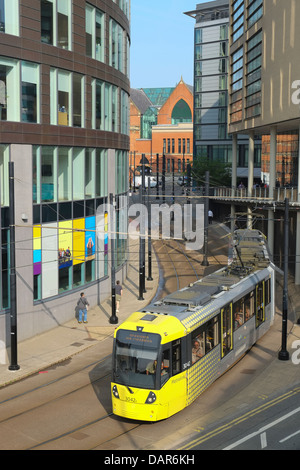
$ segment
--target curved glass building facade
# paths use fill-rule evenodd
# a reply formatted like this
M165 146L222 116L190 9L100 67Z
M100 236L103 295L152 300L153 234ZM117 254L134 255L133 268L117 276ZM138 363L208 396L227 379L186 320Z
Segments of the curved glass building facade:
M6 345L10 303L9 284L10 260L9 224L8 219L9 203L8 162L14 162L15 215L18 329L18 338L21 340L42 332L74 317L74 307L80 291L84 290L92 307L110 295L110 243L115 243L115 267L120 270L126 270L127 240L116 235L111 242L109 235L109 195L113 193L116 203L116 231L122 233L126 230L128 179L129 123L129 98L130 0L32 0L0 0L0 181L1 223L0 342Z

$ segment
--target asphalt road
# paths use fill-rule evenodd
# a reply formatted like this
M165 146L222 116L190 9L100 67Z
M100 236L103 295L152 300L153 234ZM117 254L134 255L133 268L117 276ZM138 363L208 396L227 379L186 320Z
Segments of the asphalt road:
M275 398L269 400L258 406L231 416L226 419L219 422L215 422L204 431L200 431L181 448L185 450L277 450L300 450L300 412L299 401L300 387L297 387L280 394Z

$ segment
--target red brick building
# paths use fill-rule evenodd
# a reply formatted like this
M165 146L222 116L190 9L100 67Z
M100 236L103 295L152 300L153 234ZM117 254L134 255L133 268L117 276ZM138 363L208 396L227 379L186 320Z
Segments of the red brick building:
M139 165L143 153L154 171L157 169L157 153L159 156L159 170L162 171L162 159L163 153L166 157L166 172L172 172L172 160L174 160L174 168L176 173L182 173L186 168L186 164L192 161L193 157L193 89L182 80L173 88L155 88L131 89L130 108L130 158L129 165L132 170Z

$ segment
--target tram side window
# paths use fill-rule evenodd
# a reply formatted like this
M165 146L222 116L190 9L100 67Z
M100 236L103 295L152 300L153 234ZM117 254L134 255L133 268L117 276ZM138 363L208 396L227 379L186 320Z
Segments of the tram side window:
M235 330L244 324L245 320L245 300L243 297L233 304L234 324L234 330Z
M168 348L169 349L165 349L162 354L162 359L160 372L161 376L161 385L162 385L167 381L170 376L170 349Z
M222 357L223 357L231 351L233 346L232 341L232 304L230 304L223 309L221 310L222 324Z
M209 321L206 325L206 339L205 343L206 347L206 353L210 351L212 349L218 344L219 344L219 321L218 317L215 317Z
M192 365L205 355L205 334L204 330L197 329L192 336Z
M270 279L267 279L265 283L265 301L266 307L271 301L271 284Z
M177 340L172 343L172 375L174 375L178 374L181 370L181 345L180 340Z
M255 302L254 301L255 297L254 295L254 291L251 292L245 296L244 304L245 316L245 321L248 321L254 314L254 306Z
M256 287L256 327L257 327L262 323L263 323L265 319L264 312L265 312L264 305L264 282L260 282Z
M215 317L196 330L192 334L192 365L196 362L215 347L219 342L219 321L218 317Z

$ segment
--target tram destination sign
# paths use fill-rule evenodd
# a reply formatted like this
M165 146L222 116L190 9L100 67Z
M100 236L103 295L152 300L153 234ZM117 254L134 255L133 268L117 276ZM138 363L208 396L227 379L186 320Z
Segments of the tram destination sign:
M139 346L151 348L155 349L159 347L160 341L160 335L156 334L139 331L123 330L117 331L117 338L119 342L127 344L131 344L133 346Z

